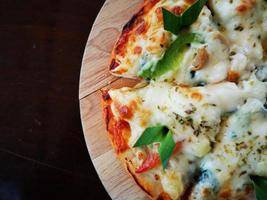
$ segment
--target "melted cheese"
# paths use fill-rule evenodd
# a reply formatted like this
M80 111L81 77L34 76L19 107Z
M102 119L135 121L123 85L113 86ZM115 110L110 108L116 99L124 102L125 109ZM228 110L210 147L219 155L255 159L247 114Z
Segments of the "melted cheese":
M184 190L184 186L181 173L177 174L175 171L171 170L165 170L167 171L163 173L161 180L164 191L165 191L170 195L172 199L176 199L183 194Z
M250 70L253 70L257 64L260 64L263 58L263 47L262 45L263 41L266 37L266 22L267 6L265 0L256 0L258 1L250 0L246 1L240 0L226 1L214 0L210 0L210 4L215 14L216 20L221 24L222 28L222 32L229 40L231 44L230 48L231 70L239 72L242 78L247 78L250 74Z
M245 105L241 106L239 110L230 117L224 125L219 141L213 151L202 160L201 165L202 177L196 186L192 194L192 198L197 200L208 199L215 199L220 192L221 191L225 190L227 182L227 188L230 192L228 198L231 199L235 199L238 195L238 191L244 191L248 184L252 184L248 176L252 174L257 175L267 175L267 169L265 165L267 160L267 151L266 147L267 143L267 114L264 110L262 102L256 99L249 99ZM204 191L208 191L207 195L203 197Z
M152 82L145 87L136 89L126 88L115 90L110 90L109 94L113 101L112 106L112 111L117 118L121 118L119 108L124 105L130 108L134 101L137 105L133 111L134 115L129 119L123 119L129 122L131 129L131 136L128 144L132 147L147 127L160 125L165 125L174 132L173 137L175 141L183 141L183 147L180 153L171 158L168 167L169 172L167 173L161 171L161 167L154 169L154 173L160 174L163 187L172 197L177 197L181 195L192 179L199 160L207 155L211 150L211 143L215 142L221 126L222 118L235 111L238 107L243 105L246 100L252 98L257 98L259 102L264 102L266 97L267 84L258 80L254 74L250 79L246 81L240 82L239 86L233 83L228 82L202 87L196 87L190 88L162 82ZM168 180L169 174L176 177L182 177L182 185L176 186L181 178ZM137 155L133 162L138 166L142 163L142 159L140 160ZM142 148L138 148L137 152L142 151ZM173 191L174 186L178 190ZM234 162L234 156L231 162Z
M138 89L124 88L117 90L110 90L109 93L114 102L112 105L113 112L119 118L119 112L114 105L116 104L123 105L130 107L132 102L136 102L137 106L132 119L128 120L131 127L131 134L130 145L133 146L133 145L147 127L163 124L174 130L177 134L177 140L183 140L185 135L178 132L189 132L193 137L193 128L189 126L185 127L176 121L180 120L185 122L192 118L194 128L198 128L201 126L210 126L211 131L203 130L203 134L207 135L210 139L214 140L214 131L220 122L220 118L224 113L233 112L238 105L242 105L244 101L249 97L256 97L263 101L265 97L266 84L258 81L254 75L250 80L242 82L239 87L233 83L227 82L214 85L209 85L205 87L195 87L191 88L173 85L168 83L160 82L151 82L148 86Z
M204 40L204 44L192 45L186 54L182 62L180 70L174 74L176 83L182 83L192 85L197 84L201 82L210 83L216 83L226 79L228 70L230 64L229 57L229 47L228 42L224 35L219 31L219 27L214 23L210 10L206 7L204 7L197 21L191 26L190 31L198 34L202 36ZM192 77L193 64L197 53L197 49L205 48L208 55L208 59L204 66L199 70L196 71Z

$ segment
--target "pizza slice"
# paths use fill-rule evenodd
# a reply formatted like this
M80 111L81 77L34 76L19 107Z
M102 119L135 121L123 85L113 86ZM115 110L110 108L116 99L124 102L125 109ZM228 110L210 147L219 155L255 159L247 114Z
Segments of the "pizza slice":
M149 85L130 88L112 89L108 91L103 91L103 107L106 126L109 135L114 148L118 156L125 164L127 169L139 186L153 198L170 199L180 199L188 194L191 187L194 182L194 178L198 169L198 162L211 151L213 145L220 130L222 119L232 112L236 110L237 106L242 105L246 99L251 98L265 99L266 84L258 81L254 75L249 81L245 81L239 86L233 83L228 82L202 87L194 87L192 88L168 83L151 81Z
M226 38L221 33L218 26L213 20L210 10L205 5L196 21L190 26L181 31L187 34L178 34L178 36L164 29L164 20L163 9L170 11L179 16L186 12L198 1L190 0L179 0L175 1L167 0L148 0L143 7L125 26L113 50L110 67L110 71L113 75L130 78L135 78L156 79L160 81L164 80L173 81L190 85L196 85L206 83L214 83L219 82L227 78L227 73L229 66L229 45ZM152 76L146 73L148 69L153 71L161 60L169 56L165 54L174 54L171 60L165 61L166 70L157 70ZM199 40L195 40L189 37L190 34L195 34L199 36ZM174 53L170 52L170 49L174 49ZM176 60L174 64L171 63Z

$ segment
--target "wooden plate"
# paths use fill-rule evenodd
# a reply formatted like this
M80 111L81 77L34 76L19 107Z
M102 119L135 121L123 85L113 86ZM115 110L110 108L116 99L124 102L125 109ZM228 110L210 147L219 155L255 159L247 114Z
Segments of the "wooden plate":
M120 87L126 84L133 84L133 81L120 79L110 75L107 69L112 48L116 41L124 24L130 19L132 15L140 9L143 0L107 0L100 12L94 24L85 49L81 70L79 95L81 116L84 134L91 159L104 186L112 199L120 200L147 199L146 195L135 183L129 176L115 155L110 144L104 125L102 117L100 92L99 90L106 87Z

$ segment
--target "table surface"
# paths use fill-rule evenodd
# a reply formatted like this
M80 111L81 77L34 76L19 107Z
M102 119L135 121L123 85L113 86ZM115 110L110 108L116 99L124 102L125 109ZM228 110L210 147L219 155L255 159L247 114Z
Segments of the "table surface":
M55 200L110 199L98 178L87 151L81 126L79 109L78 90L80 69L84 48L93 22L104 0L7 0L0 0L0 161L0 200L7 200Z

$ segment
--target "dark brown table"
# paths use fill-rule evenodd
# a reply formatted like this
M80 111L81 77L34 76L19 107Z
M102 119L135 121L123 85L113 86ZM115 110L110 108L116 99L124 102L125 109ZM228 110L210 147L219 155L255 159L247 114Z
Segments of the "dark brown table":
M92 165L84 140L80 119L78 95L79 74L83 52L92 23L105 0L0 0L0 7L0 200L76 200L109 199Z

